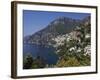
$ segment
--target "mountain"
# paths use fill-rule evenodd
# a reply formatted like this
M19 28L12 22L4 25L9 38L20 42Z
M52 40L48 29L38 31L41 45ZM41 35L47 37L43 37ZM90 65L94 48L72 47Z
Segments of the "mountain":
M73 53L77 52L75 53L81 52L85 54L83 55L90 55L91 53L91 27L90 16L87 17L82 20L81 21L81 25L76 27L74 30L69 33L63 35L59 35L56 37L52 39L57 43L54 45L53 46L59 49L56 51L59 52L61 55L63 51L67 49L68 50L64 52L66 53L69 49L69 52L67 53L71 53L71 51L75 51ZM60 51L61 49L61 45L62 47L62 51ZM60 50L59 48L60 46Z
M91 20L90 22L91 18L90 16L86 17L79 22L81 23L79 27L78 25L74 30L69 33L61 35L59 35L56 37L52 39L57 43L53 45L56 49L56 51L55 51L58 56L59 54L59 59L56 65L56 66L61 67L65 67L80 66L90 66L91 64Z
M43 29L31 35L24 37L24 43L39 44L46 45L50 45L55 44L55 40L54 42L53 38L57 38L55 37L65 35L73 31L78 28L80 28L80 26L86 26L84 27L87 32L90 32L87 30L90 30L90 27L87 26L90 25L90 16L88 16L86 17L81 20L74 19L66 17L60 17L54 20Z
M80 22L82 21L74 19L65 17L60 17L56 19L51 22L49 22L51 23L47 25L49 26L47 26L43 29L29 36L25 37L24 38L24 43L29 43L40 44L44 45L42 44L49 45L47 44L52 44L55 42L51 40L53 39L51 38L54 38L58 36L59 35L61 35L69 33L75 29L75 27L80 25L81 23Z

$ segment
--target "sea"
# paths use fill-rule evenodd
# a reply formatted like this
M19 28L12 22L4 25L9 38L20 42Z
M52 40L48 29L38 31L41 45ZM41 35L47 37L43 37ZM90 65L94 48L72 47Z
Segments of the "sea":
M58 59L58 55L56 53L56 49L55 48L51 46L39 45L34 44L24 43L23 48L23 56L25 56L29 54L33 55L31 56L35 58L35 57L39 56L45 60L47 64L56 64Z

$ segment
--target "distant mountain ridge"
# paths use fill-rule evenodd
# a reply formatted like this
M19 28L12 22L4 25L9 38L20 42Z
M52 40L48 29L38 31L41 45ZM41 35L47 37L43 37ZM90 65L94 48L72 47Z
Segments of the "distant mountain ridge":
M58 35L62 35L67 34L73 31L76 27L81 25L87 22L91 22L89 21L90 19L89 15L88 17L87 17L82 20L75 19L64 17L60 17L54 20L43 29L29 36L25 37L24 38L24 43L39 44L46 45L50 44L54 44L55 43L52 39L52 38L56 38Z

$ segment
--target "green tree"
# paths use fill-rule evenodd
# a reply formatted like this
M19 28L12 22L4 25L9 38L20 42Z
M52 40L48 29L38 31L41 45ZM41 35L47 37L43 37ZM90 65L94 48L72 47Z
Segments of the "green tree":
M33 60L32 67L30 68L42 68L46 67L46 63L44 59L39 56L38 56L34 59Z
M25 58L23 64L24 62L23 67L25 69L30 69L32 65L33 61L32 55L27 55Z

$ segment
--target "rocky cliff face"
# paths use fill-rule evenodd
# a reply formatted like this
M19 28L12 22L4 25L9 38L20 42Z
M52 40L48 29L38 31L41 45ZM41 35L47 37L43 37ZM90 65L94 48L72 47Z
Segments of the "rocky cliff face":
M50 44L48 45L53 44L55 43L55 41L51 39L53 38L56 38L57 36L66 34L71 32L77 27L75 26L79 26L81 24L81 20L77 20L65 17L60 17L56 19L49 24L48 25L48 26L41 30L37 32L36 33L31 35L24 38L24 43L30 43L37 44L47 45Z

